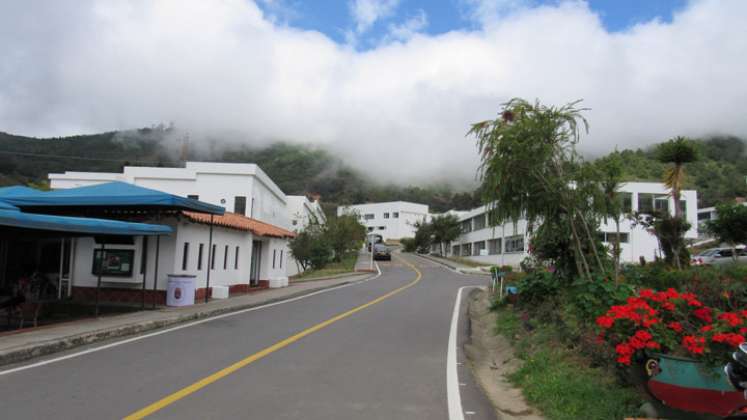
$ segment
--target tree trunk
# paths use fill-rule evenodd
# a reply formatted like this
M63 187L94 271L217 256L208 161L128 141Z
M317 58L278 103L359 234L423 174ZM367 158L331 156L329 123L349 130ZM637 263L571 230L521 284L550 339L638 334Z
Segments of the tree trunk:
M619 282L620 260L620 225L619 216L615 217L616 230L616 234L614 264L614 270L615 282Z
M585 275L590 282L591 280L591 275L588 263L584 255L583 250L574 221L574 217L571 217L569 220L576 245L577 251L577 255L580 256L581 262L584 268L584 272L580 272L579 274Z
M592 235L589 227L585 219L578 209L574 209L578 215L581 220L592 250L592 252L598 265L599 269L601 273L605 273L605 269L603 264L600 258L597 250L595 241Z

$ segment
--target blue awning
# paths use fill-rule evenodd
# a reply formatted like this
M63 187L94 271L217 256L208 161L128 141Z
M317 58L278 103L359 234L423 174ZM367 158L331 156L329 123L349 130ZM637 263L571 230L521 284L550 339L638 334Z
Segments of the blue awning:
M17 211L20 210L16 207L12 205L1 200L0 201L0 210L13 210Z
M68 189L60 189L46 192L30 189L32 191L12 191L12 194L4 196L0 190L0 198L8 203L18 207L88 207L92 206L107 207L150 208L159 208L175 210L183 210L222 215L226 210L221 207L195 200L123 182L110 182L102 184Z
M64 232L88 235L124 235L128 236L151 235L169 235L172 231L170 226L126 222L113 220L86 218L24 213L17 210L0 210L0 226L7 226L18 228Z

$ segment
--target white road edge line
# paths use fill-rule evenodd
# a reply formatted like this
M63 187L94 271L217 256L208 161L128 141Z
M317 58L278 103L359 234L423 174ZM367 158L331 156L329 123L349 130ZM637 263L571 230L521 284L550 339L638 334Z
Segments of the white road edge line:
M472 277L483 276L485 275L477 274L473 274L463 273L451 267L444 264L416 254L413 255L415 255L419 258L421 259L438 265L439 267L456 274L467 277Z
M459 288L454 306L451 322L449 336L447 354L447 399L449 420L464 420L460 391L460 384L458 376L457 361L457 354L458 328L461 302L463 289L475 287L476 286L464 286Z
M74 358L126 344L198 325L219 319L225 318L284 304L289 303L324 293L364 283L377 278L382 275L379 265L375 263L377 274L366 279L342 285L279 301L259 306L214 316L158 331L100 346L74 353L6 370L0 371L0 376L6 375Z

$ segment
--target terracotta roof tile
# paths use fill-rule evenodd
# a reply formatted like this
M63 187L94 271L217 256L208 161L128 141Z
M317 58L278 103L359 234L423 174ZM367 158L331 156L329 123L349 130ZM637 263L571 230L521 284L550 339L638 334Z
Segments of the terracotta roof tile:
M256 220L239 214L226 212L224 215L213 215L213 224L217 226L221 226L244 231L249 231L256 235L280 238L292 238L297 235L290 231L274 225ZM181 213L191 221L197 223L210 224L211 216L210 214L185 211Z

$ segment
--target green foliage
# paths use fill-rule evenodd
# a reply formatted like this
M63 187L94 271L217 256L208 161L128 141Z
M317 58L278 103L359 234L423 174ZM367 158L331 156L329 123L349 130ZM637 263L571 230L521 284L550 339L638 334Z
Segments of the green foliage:
M698 157L697 150L693 142L685 137L679 136L666 142L660 144L656 149L656 158L663 163L671 163L675 165L680 165L696 161Z
M561 283L557 277L552 273L542 270L538 270L524 276L518 283L517 287L519 295L519 299L522 304L533 304L544 301L557 294L561 287Z
M481 156L479 171L485 202L490 206L489 219L492 226L510 222L516 223L525 217L529 226L542 223L531 241L541 243L537 259L553 261L572 275L578 274L590 278L593 271L602 272L607 270L599 251L598 227L599 209L592 204L599 201L600 191L596 182L597 174L592 165L585 164L575 149L582 132L588 130L588 124L582 114L585 109L576 108L578 101L559 107L545 106L537 102L533 104L521 99L515 98L503 104L499 119L474 123L467 134L475 136Z
M747 243L747 206L735 203L733 204L721 204L716 207L718 217L714 220L709 220L706 225L707 229L722 242L730 244L733 248L738 244ZM738 254L734 251L733 256L736 260Z
M342 258L351 253L357 252L365 239L366 235L366 229L359 221L357 215L343 215L341 216L329 218L324 228L323 234L325 241L330 247L333 253L334 261L339 262Z
M326 241L323 228L318 225L311 225L304 230L296 235L297 236L289 241L289 247L291 254L294 258L301 266L303 270L314 268L318 269L323 267L330 260L331 252L331 248Z
M617 283L608 279L595 279L591 281L580 279L575 280L568 291L569 301L572 310L578 318L588 320L593 319L607 311L610 306L624 303L626 299L634 294L634 289L631 285L622 283Z
M415 238L403 238L399 241L403 248L403 252L413 253L417 251L417 246Z
M597 420L622 419L637 413L641 400L633 388L623 388L615 383L612 376L598 368L591 368L574 360L574 355L566 350L551 348L539 348L524 357L524 363L516 372L509 376L509 380L521 387L528 402L540 409L545 417L554 420L571 420L582 419Z
M451 214L445 214L447 215L435 216L433 217L430 223L424 223L421 227L425 230L422 236L428 236L430 239L427 244L435 243L440 245L441 255L445 255L444 246L449 246L449 243L457 238L461 233L460 223L457 217Z

